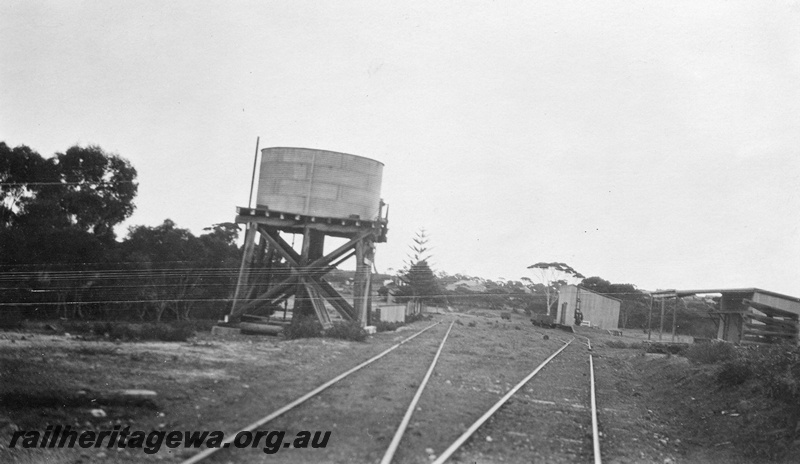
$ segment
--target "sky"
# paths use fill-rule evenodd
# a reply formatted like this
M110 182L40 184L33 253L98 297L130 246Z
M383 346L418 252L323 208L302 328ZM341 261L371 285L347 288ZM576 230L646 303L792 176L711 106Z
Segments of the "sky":
M261 147L290 146L324 149L365 156L384 163L382 197L390 206L388 243L378 245L375 263L380 272L403 267L414 234L423 227L429 235L434 270L493 279L536 276L527 266L542 261L564 261L583 274L651 290L756 287L800 297L800 1L734 1L371 1L7 1L0 2L0 139L12 146L27 145L47 157L77 144L94 144L128 159L138 171L139 191L134 215L117 230L122 238L130 225L158 225L167 217L198 235L211 224L234 220L235 207L247 204L257 136Z

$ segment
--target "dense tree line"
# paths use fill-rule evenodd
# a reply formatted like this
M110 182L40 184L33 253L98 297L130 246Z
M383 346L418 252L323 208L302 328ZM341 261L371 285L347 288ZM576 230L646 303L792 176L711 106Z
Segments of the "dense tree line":
M621 300L619 326L623 328L638 328L656 331L661 328L661 311L659 302L654 303L651 312L651 301L648 294L639 290L633 284L613 284L597 276L582 280L581 286L590 290ZM669 333L672 329L673 313L675 313L676 333L711 338L716 334L715 323L708 313L718 307L718 303L699 298L691 298L671 299L665 303L665 310L664 331Z
M198 316L216 317L226 310L226 299L230 298L236 280L240 255L236 243L238 227L232 223L215 224L198 237L167 219L157 227L133 226L122 240L117 239L113 228L133 214L138 186L136 169L125 159L95 146L74 146L47 159L26 146L11 147L0 141L0 318L5 322L22 318L92 318L140 320L185 319Z
M445 298L451 306L462 308L483 308L497 310L512 310L529 314L536 313L546 313L547 307L547 297L542 285L522 280L518 281L501 279L494 280L460 274L450 275L441 271L437 277Z

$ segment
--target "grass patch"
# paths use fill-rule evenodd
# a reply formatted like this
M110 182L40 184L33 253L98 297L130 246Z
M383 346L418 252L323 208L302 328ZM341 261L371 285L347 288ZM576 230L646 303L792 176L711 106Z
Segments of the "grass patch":
M156 410L158 406L149 398L141 398L99 394L70 392L50 390L48 391L13 391L0 394L0 403L4 404L9 410L37 408L59 409L68 408L95 408L100 405L107 406L133 406Z
M90 346L85 345L78 347L75 351L75 353L80 355L87 356L98 356L100 355L113 356L118 354L117 348L109 346Z

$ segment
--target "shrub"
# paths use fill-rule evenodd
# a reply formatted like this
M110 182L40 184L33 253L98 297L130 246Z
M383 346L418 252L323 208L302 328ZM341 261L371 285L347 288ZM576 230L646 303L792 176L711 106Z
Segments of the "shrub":
M195 322L151 323L141 324L122 322L105 322L64 321L62 324L67 332L75 334L93 335L99 337L105 337L112 340L133 341L156 341L179 342L186 341L195 335Z
M797 437L800 424L800 347L788 344L739 347L731 358L725 361L717 376L717 382L723 387L734 387L748 382L744 387L750 396L755 392L760 392L772 403L771 407L763 408L748 417L749 425L745 425L734 437L744 448L745 455L767 457L771 459L778 459L788 456Z
M124 323L118 324L107 323L99 324L95 329L97 335L103 335L108 334L109 338L129 341L134 340L143 341L148 340L172 342L180 342L185 341L194 336L194 330L191 325L178 323L174 324L162 324L158 323L146 324L130 324Z
M285 338L291 340L293 339L323 337L323 328L317 319L313 318L301 318L292 322L292 324L285 327L283 331Z
M172 323L178 325L191 327L195 332L210 332L215 325L217 325L217 321L209 319L194 319L190 320L187 320L175 323Z
M723 364L722 368L717 375L717 382L721 384L724 387L731 387L739 385L745 382L752 376L753 372L752 366L745 359L729 359Z
M16 329L22 327L23 313L21 309L11 306L0 309L0 329Z
M648 343L644 345L646 353L653 353L660 354L675 355L684 354L687 349L685 345L674 343L676 344L666 343Z
M703 364L709 364L731 360L736 354L736 349L731 343L716 341L711 343L692 344L685 352L685 356L692 362Z
M405 325L401 322L390 322L378 321L374 323L377 332L395 331L399 326Z
M405 323L409 324L415 322L423 320L430 320L432 316L427 316L422 313L419 313L415 314L407 315L406 318Z
M623 349L628 347L625 342L618 340L610 340L605 343L608 347L612 348L616 348Z
M181 342L186 341L195 335L194 327L190 324L179 324L152 324L145 332L140 335L141 339L145 339L172 342Z
M350 321L348 322L344 322L334 323L332 327L325 332L325 336L327 337L360 342L366 340L368 333L362 328L358 322L354 321Z
M752 350L745 351L743 357L750 365L764 385L768 394L774 398L791 400L796 407L800 410L800 347L788 344L759 346Z

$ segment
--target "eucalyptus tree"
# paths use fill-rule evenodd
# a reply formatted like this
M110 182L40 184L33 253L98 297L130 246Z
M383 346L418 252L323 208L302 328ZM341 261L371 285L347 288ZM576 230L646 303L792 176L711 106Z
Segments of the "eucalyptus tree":
M543 286L543 290L546 298L547 314L551 315L552 306L557 302L557 297L560 287L580 280L585 277L566 263L554 262L549 263L541 262L529 266L528 269L532 269Z
M12 280L5 279L4 284L31 289L14 299L32 315L53 316L47 308L58 308L66 317L68 308L73 308L72 314L81 315L81 307L87 302L96 300L99 279L114 260L114 253L117 248L113 228L132 214L137 190L136 171L128 161L97 146L74 146L47 159L27 146L11 147L0 141L0 270L6 276L13 276Z

